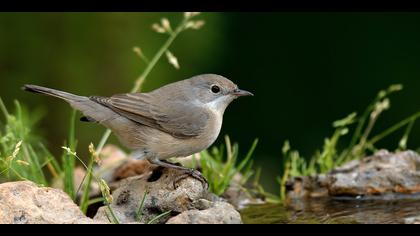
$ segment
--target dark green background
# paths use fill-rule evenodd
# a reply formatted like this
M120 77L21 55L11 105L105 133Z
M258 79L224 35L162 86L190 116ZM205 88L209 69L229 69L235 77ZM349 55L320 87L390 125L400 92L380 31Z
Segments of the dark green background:
M239 142L244 153L255 137L261 138L255 157L257 164L263 166L267 183L280 171L281 147L285 139L290 139L293 147L302 151L303 155L308 156L318 147L322 146L324 138L333 132L331 122L353 111L362 111L379 90L393 83L402 83L405 87L404 91L392 97L391 109L382 116L373 132L377 132L420 110L420 14L414 13L204 13L198 17L206 21L205 27L198 31L186 31L176 40L170 50L179 58L181 69L176 70L163 58L152 72L144 87L147 92L164 84L202 73L216 73L226 76L243 88L255 92L255 97L237 100L226 110L224 125L218 142L222 141L223 134L230 134L232 139ZM150 25L166 15L174 26L182 17L182 13L0 13L0 94L10 108L14 98L33 108L44 107L47 115L39 125L39 132L45 136L52 151L59 154L67 133L70 110L66 104L55 99L25 93L20 90L21 84L30 83L57 88L83 95L108 95L129 91L135 79L146 66L132 52L132 46L140 46L150 59L167 37L151 31ZM97 143L104 130L101 126L78 122L79 153L85 153L89 142ZM419 148L420 125L415 125L408 147ZM400 136L393 136L380 143L381 147L395 149Z

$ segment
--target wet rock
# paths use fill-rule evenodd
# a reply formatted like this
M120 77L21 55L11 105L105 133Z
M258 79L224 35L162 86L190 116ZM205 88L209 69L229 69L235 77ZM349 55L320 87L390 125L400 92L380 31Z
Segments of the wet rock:
M312 176L298 177L294 177L287 181L286 183L287 199L313 198L317 198L324 197L328 196L328 188L327 190L328 181L326 175L322 175Z
M167 224L242 224L241 215L235 210L233 206L225 202L216 202L209 208L205 210L192 210L186 211L168 220Z
M396 153L391 153L387 151L381 151L374 155L365 158L360 161L353 161L331 172L329 176L329 195L338 196L346 195L350 196L369 195L377 195L391 192L408 194L420 192L420 160L420 156L416 153L412 151L407 151Z
M69 198L67 194L60 190L52 188L39 187L35 184L29 181L22 181L18 182L12 182L0 184L0 224L77 224L105 223L101 221L95 221L83 215L78 206Z
M384 199L394 195L391 194L412 194L420 192L420 157L416 152L408 151L393 153L383 150L381 150L374 155L366 157L361 160L356 160L349 162L325 175L320 175L312 177L295 177L290 179L286 185L287 194L288 200L303 198L310 198L336 196L366 197L383 196Z
M185 175L177 170L158 167L152 172L137 176L125 179L119 182L116 190L112 193L113 199L111 206L117 216L122 223L137 222L137 212L146 190L148 193L144 202L142 223L147 223L155 217L162 213L169 211L173 214L177 214L191 209L195 209L193 202L203 198L207 195L207 191L199 180ZM101 207L94 219L107 220L106 207ZM159 223L164 223L167 219L161 219ZM179 178L184 176L186 178Z

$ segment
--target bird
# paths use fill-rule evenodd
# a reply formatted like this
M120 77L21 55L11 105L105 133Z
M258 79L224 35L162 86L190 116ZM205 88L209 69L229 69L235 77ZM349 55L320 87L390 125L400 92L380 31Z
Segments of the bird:
M221 130L224 112L230 103L241 96L254 96L251 92L239 89L237 85L230 80L220 75L214 74L203 74L168 84L149 92L125 93L117 94L109 97L95 96L81 96L58 90L35 85L26 84L21 88L26 91L47 95L62 99L69 103L73 108L85 115L79 120L89 122L96 122L111 130L121 143L132 151L133 159L144 159L157 166L180 170L207 183L202 174L192 169L174 164L166 160L175 157L186 157L206 149L212 145L218 137Z

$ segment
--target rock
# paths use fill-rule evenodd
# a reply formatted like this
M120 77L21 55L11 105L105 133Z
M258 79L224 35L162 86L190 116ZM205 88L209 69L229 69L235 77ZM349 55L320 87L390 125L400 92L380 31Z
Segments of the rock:
M127 154L126 154L117 147L113 145L106 145L101 154L103 158L103 163L94 171L99 175L105 180L106 180L111 190L115 190L120 185L119 181L128 178L149 173L153 170L153 166L146 160L136 160L128 158ZM263 203L262 199L258 199L254 196L251 196L248 192L244 191L244 187L241 185L242 175L238 172L234 177L230 185L223 195L223 198L227 199L229 203L233 204L237 210L244 207L248 204L256 204ZM179 163L183 166L200 170L200 154L194 154L184 158L175 158L175 162ZM95 191L97 197L100 191ZM97 190L95 185L95 190Z
M241 215L235 210L233 206L225 202L215 202L212 207L205 210L192 210L186 211L168 220L167 224L242 224Z
M29 181L21 181L17 182L11 182L0 184L0 224L78 224L105 223L102 221L95 221L83 215L78 206L72 201L68 195L61 190L52 188L40 187Z
M206 199L199 199L193 202L194 209L195 208L199 210L205 210L210 208L215 204L211 201ZM216 201L220 201L220 198L216 199L218 200L214 200Z
M411 194L420 192L420 155L412 151L407 151L395 153L391 153L382 149L374 155L366 157L361 160L354 160L349 162L338 168L336 168L326 175L319 175L312 177L293 177L286 183L287 199L290 202L303 198L311 198L335 196L347 196L356 197L363 196L366 198L371 198L394 199L393 195L398 194Z
M404 221L405 224L420 224L420 216L416 216L418 217L414 217L406 218Z
M148 223L153 219L163 213L170 211L170 214L158 219L155 223L165 223L171 218L172 222L176 222L192 214L198 216L196 223L202 222L215 223L241 223L240 216L233 206L225 202L220 202L220 198L208 192L200 181L190 176L186 176L178 170L158 167L151 172L138 176L130 177L120 181L112 194L113 200L111 207L115 215L121 223ZM108 207L104 206L99 209L94 219L104 221L108 219L109 213ZM138 213L146 189L147 193L141 213L142 217L138 217ZM181 215L178 219L172 219L173 216L177 217Z
M294 177L288 180L286 183L287 199L313 198L317 198L324 197L328 196L328 191L327 187L328 183L326 175L320 175L314 176Z
M204 198L207 194L207 190L204 188L202 183L198 180L189 176L180 179L184 174L177 170L157 167L153 172L125 179L119 182L116 190L112 193L113 199L111 206L121 223L137 222L136 216L142 199L146 190L148 191L143 209L143 223L147 223L152 219L162 213L169 211L174 215L191 209L195 209L193 204L196 200ZM106 207L101 207L94 219L107 220ZM164 223L168 218L162 219L157 223ZM180 180L174 182L177 178Z
M113 201L110 206L120 223L147 223L161 214L170 211L170 214L157 220L155 223L165 223L171 216L175 216L183 212L194 210L201 211L212 209L214 202L219 202L221 199L203 188L203 184L198 180L186 175L182 172L174 169L168 169L155 166L144 160L137 160L129 159L126 154L114 146L106 146L100 154L104 157L103 164L94 171L107 181L112 191ZM107 205L99 208L94 218L95 219L109 222L110 213ZM176 159L185 166L192 166L194 157L195 163L199 164L199 155L193 155L187 158ZM142 216L137 217L140 204L146 190L148 193L143 207ZM242 190L239 195L232 194L232 196L242 196L238 203L241 204L247 200L245 195ZM220 211L220 207L207 213L208 214ZM240 215L229 203L223 203L230 206L236 214ZM209 222L214 221L214 219L209 219ZM231 193L235 192L231 189ZM235 188L237 190L242 188Z
M412 151L407 151L396 153L390 153L386 151L381 151L372 156L367 157L358 162L354 161L347 164L342 167L331 172L329 176L329 194L333 196L342 196L375 195L387 193L401 193L408 194L420 192L420 169L417 168L420 166L420 156L416 153Z

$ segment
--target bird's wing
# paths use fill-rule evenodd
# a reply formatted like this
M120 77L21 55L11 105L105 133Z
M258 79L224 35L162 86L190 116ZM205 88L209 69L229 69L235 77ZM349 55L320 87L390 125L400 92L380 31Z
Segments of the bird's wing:
M206 126L210 115L204 110L194 105L187 104L183 100L171 98L165 99L153 99L156 97L146 93L132 93L128 94L121 94L115 95L109 98L93 97L90 98L110 108L121 115L129 119L147 126L158 129L179 138L185 138L197 136L202 133Z

